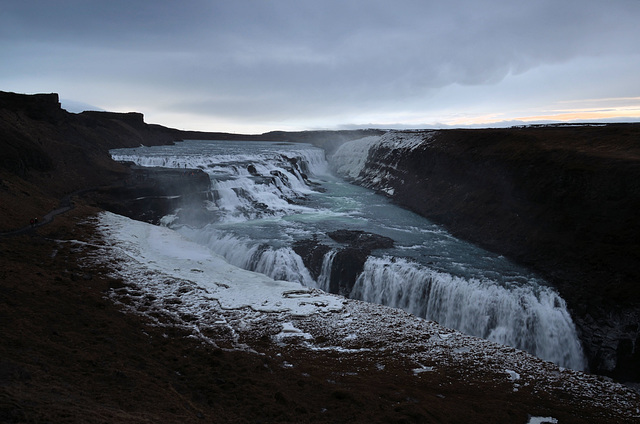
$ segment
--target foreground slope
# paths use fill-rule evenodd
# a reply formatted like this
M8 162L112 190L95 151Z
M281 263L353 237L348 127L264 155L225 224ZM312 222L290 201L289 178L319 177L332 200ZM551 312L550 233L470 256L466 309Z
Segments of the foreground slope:
M0 349L0 416L3 422L413 422L494 422L527 423L531 417L552 417L561 422L631 423L640 419L640 394L604 378L560 368L520 351L461 334L395 309L340 298L230 267L201 247L190 243L169 230L80 206L28 235L2 240L2 289L3 343ZM256 291L257 284L269 285L270 291Z

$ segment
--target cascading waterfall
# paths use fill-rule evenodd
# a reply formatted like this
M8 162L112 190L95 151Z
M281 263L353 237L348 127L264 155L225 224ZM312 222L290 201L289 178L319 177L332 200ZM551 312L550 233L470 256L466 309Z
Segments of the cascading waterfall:
M314 286L314 282L308 271L305 267L301 258L290 248L273 249L269 248L264 251L260 256L253 270L270 276L275 279L289 281L296 281L306 286Z
M265 142L253 144L260 146L254 154L246 153L247 142L224 142L227 153L213 152L207 147L217 149L217 145L211 142L198 142L196 146L191 141L180 143L180 147L189 146L180 152L172 151L171 146L158 146L154 148L116 149L112 151L113 160L131 162L139 166L181 168L198 168L208 173L212 182L212 193L213 203L210 208L219 212L218 219L229 222L237 222L255 219L265 216L280 216L309 210L295 202L310 193L312 189L306 179L308 174L319 175L328 173L328 166L322 150L318 149L298 148L290 143L280 143L284 148L280 151L272 149L273 143Z
M200 168L209 174L212 183L211 222L196 227L175 217L163 221L186 237L208 247L234 265L268 275L273 278L297 282L328 291L335 259L340 247L325 236L334 229L362 229L395 239L397 247L369 257L349 297L400 308L463 332L522 349L566 367L584 370L585 363L574 325L563 301L554 290L541 284L500 257L494 257L452 237L423 218L415 216L400 218L408 213L369 191L346 183L328 174L328 165L321 149L302 144L265 142L187 141L171 146L113 150L112 155L115 160L133 162L141 166L157 166L179 168ZM331 247L324 256L319 277L314 281L302 260L292 249L293 242L317 238ZM355 152L346 151L341 167L354 179L364 165L362 155L377 138L362 140ZM315 190L320 184L324 190Z
M315 282L304 265L301 258L289 247L275 248L266 244L253 241L249 239L241 239L228 233L209 228L197 229L185 227L178 231L188 238L198 243L206 246L212 251L222 256L231 264L241 268L261 273L269 276L273 279L298 282L306 286L315 286Z
M570 368L582 370L585 366L575 328L566 308L565 302L550 287L514 284L510 287L504 287L493 281L482 281L474 279L465 279L431 269L403 259L381 258L370 257L365 264L365 269L356 282L350 297L370 302L401 308L417 316L436 321L443 325L496 342L513 346L532 353L544 359L563 364Z

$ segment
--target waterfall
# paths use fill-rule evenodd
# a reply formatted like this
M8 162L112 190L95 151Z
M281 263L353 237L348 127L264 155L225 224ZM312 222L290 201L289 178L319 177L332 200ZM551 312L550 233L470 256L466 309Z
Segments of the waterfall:
M401 308L413 314L472 335L525 350L537 356L569 368L581 370L585 368L584 358L575 327L564 302L551 288L535 284L527 285L514 284L508 288L489 280L465 279L431 269L403 259L381 258L370 257L367 261L363 272L356 281L351 297L362 300Z
M396 307L466 333L518 348L569 368L584 369L585 364L575 328L563 299L553 290L528 277L525 271L451 236L425 219L398 208L372 192L352 185L327 174L328 165L322 150L307 144L267 142L207 141L185 141L172 146L112 150L114 160L133 162L140 166L152 166L202 169L211 179L211 200L205 204L203 213L209 220L207 224L189 222L190 214L173 214L162 221L186 237L209 248L235 266L265 274L275 279L299 282L303 285L329 291L332 275L340 275L335 259L341 249L327 235L331 230L357 228L391 237L396 243L396 248L384 251L391 256L368 258L350 294L352 298ZM346 143L336 150L331 165L347 178L360 181L381 176L365 166L369 149L376 145L410 150L429 142L429 137L409 133L371 137ZM317 282L292 247L294 243L315 238L325 245L324 257L315 259L313 270L322 259ZM322 175L321 182L311 180Z
M333 265L333 261L338 251L339 250L333 249L324 255L322 264L321 268L321 272L317 280L317 287L329 293L330 289L330 280L332 272Z
M281 280L298 282L306 286L316 286L309 272L304 265L301 258L290 248L282 248L276 249L268 248L261 253L251 270L267 275L277 280Z
M281 216L310 211L299 203L313 191L308 177L326 174L329 170L323 150L302 144L264 142L257 143L229 142L185 141L175 146L156 146L151 148L117 149L111 151L112 158L117 161L132 162L139 166L152 167L187 168L199 168L207 173L211 178L213 202L209 206L209 210L216 210L219 221L232 222L240 222L268 216Z
M380 141L381 136L371 136L355 140L342 144L334 153L330 160L332 167L338 174L342 175L351 180L357 179L360 173L365 167L366 161L370 148Z
M313 287L317 285L304 265L301 258L289 247L274 247L245 238L240 238L228 233L211 228L196 229L187 227L182 227L176 230L189 239L207 247L212 251L225 258L229 263L238 267L267 275L273 279L298 282L306 286Z

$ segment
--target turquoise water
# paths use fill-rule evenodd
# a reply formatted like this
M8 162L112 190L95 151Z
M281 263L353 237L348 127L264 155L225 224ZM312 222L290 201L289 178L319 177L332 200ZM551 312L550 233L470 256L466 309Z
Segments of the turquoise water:
M443 229L426 219L392 204L389 199L332 175L322 150L307 144L266 142L207 141L187 141L175 145L113 150L112 155L116 160L131 161L143 166L154 166L200 168L209 174L212 182L212 201L206 206L211 214L208 223L182 221L177 214L164 220L168 226L226 258L232 264L269 275L273 278L299 282L304 285L328 289L328 274L333 256L330 251L325 259L326 272L315 281L291 246L295 241L314 237L328 246L340 247L325 234L336 229L362 230L390 237L396 242L394 248L375 251L368 260L350 296L359 299L405 309L411 313L470 334L519 348L569 368L584 369L584 359L574 326L563 299L539 277L499 256L453 237Z

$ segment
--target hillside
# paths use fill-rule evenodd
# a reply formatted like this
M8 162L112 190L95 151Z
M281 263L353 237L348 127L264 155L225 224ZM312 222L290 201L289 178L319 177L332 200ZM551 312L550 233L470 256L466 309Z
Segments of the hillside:
M134 171L109 159L108 148L168 143L195 135L145 123L141 114L86 113L73 115L61 110L56 94L28 96L0 92L0 232L27 226L23 232L0 235L0 315L2 319L0 353L0 421L8 423L37 422L109 423L166 422L543 422L530 417L552 417L562 423L632 423L640 419L640 394L609 379L563 369L522 352L463 335L396 310L350 301L337 313L319 314L309 321L282 311L260 315L255 307L217 308L214 302L205 313L189 306L202 304L202 299L190 303L196 293L182 272L200 274L188 267L175 267L163 257L154 258L154 263L169 267L163 273L134 259L142 250L129 242L141 232L155 232L163 229L123 219L126 224L118 237L107 231L99 194L113 190ZM56 209L65 199L69 206L44 225L28 228L29 220ZM166 293L149 291L175 280L188 285Z

